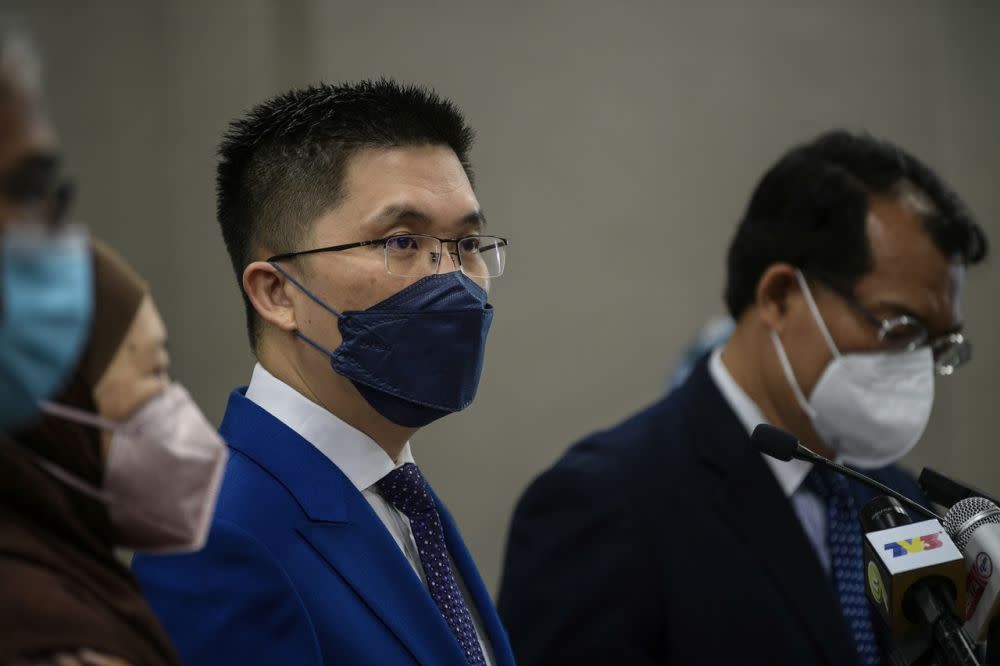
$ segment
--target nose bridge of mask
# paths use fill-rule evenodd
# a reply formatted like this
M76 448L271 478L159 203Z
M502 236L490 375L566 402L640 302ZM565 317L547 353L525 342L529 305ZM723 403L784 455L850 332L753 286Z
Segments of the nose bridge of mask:
M485 289L463 273L456 271L427 276L372 306L366 312L396 311L404 308L408 311L424 311L428 309L438 309L443 310L453 305L462 310L470 305L467 297L472 296L476 304L490 306L486 303L488 296ZM429 285L434 285L434 289L429 289Z
M824 339L834 358L839 358L841 354L836 345L830 333L820 312L805 278L801 270L796 269L796 277L802 290L809 309Z

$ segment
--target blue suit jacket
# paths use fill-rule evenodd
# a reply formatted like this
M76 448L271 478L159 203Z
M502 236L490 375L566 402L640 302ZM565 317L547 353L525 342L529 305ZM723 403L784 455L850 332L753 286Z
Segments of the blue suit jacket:
M133 566L143 590L188 666L229 664L264 665L389 665L460 666L467 661L433 601L394 540L359 491L331 461L300 436L236 390L232 393L221 430L231 452L208 543L202 551L185 556L137 556ZM514 665L509 643L487 591L450 515L436 498L449 550L482 620L498 666Z
M711 378L703 358L687 382L664 399L613 428L585 438L531 485L518 504L512 523L498 605L521 666L551 665L756 664L771 666L856 665L852 638L833 588L787 497ZM899 468L891 466L872 473L878 480L917 499L921 495L913 479ZM859 508L876 494L865 486L851 484ZM880 616L873 619L882 641L890 640Z

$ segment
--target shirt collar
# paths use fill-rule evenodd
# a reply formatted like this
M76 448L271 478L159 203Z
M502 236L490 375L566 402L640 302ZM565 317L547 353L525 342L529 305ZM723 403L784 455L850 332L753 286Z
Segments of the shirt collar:
M315 447L336 465L360 492L366 490L394 469L408 463L414 462L409 442L405 444L396 462L370 437L343 421L323 407L313 402L274 376L259 363L255 367L245 396L278 419Z
M736 382L721 359L722 346L712 351L709 363L709 373L726 401L737 416L749 435L758 424L767 422L759 407ZM761 454L765 462L771 470L786 496L791 497L800 486L812 467L811 463L795 459L786 462Z

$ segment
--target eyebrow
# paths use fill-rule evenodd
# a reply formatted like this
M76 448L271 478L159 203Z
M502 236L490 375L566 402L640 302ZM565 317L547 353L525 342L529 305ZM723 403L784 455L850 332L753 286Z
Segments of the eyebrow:
M433 218L419 209L406 205L388 205L371 218L372 223L380 227L387 227L402 220L409 220L428 225L433 222ZM461 226L485 226L487 221L482 209L476 209L463 216L459 221Z

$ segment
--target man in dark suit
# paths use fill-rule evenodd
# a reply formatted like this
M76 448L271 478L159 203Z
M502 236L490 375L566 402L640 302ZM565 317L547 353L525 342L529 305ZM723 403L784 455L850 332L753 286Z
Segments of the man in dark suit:
M422 426L467 406L476 394L492 312L486 289L503 272L506 240L483 234L485 220L472 188L468 154L473 134L454 105L421 88L378 81L293 91L262 103L231 125L220 149L217 214L245 301L251 344L258 361L248 387L233 391L221 431L232 450L208 544L194 555L136 558L135 573L187 664L392 665L513 665L509 644L487 591L452 519L415 466L408 439Z
M874 495L869 489L796 461L784 463L762 457L747 436L762 421L788 429L817 451L869 470L874 477L912 497L921 497L914 480L894 464L920 438L930 412L936 374L950 374L968 358L969 344L961 332L959 298L966 267L985 255L985 237L957 197L926 167L899 147L837 130L792 150L770 169L756 188L729 250L726 302L737 327L724 347L703 358L687 381L664 399L613 428L585 438L531 485L518 504L512 523L498 605L520 664L701 664L834 665L882 663L893 645L865 600L857 510Z

